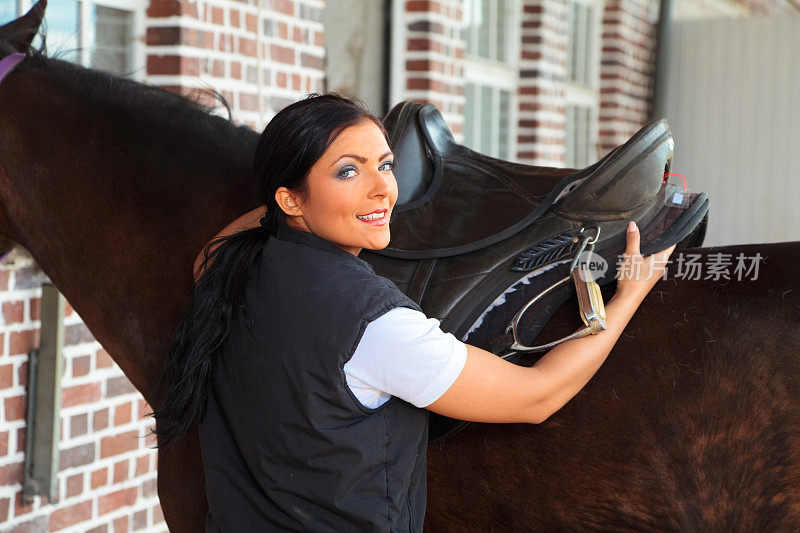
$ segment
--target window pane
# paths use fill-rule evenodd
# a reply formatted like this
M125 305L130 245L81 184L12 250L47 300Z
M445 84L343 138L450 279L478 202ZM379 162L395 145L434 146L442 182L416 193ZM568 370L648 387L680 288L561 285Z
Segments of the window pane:
M476 95L477 87L471 83L467 83L465 87L465 97L466 95L465 112L464 139L465 145L476 150L475 138L476 128L476 121L477 115L475 107Z
M73 62L79 62L79 53L77 49L79 40L78 27L79 14L78 3L72 0L49 0L47 6L41 30L46 36L47 50L49 56ZM42 39L38 33L33 41L33 48L39 48Z
M0 0L0 25L5 24L17 18L17 0Z
M130 69L130 48L133 17L132 12L92 4L90 11L90 18L89 25L86 29L89 35L90 57L90 67L108 71L118 75L126 75Z
M491 17L491 9L489 0L478 0L481 5L481 11L480 24L478 28L478 46L477 55L489 58L489 27L488 22Z
M491 145L492 141L491 135L492 133L492 122L493 116L491 111L492 107L492 88L483 86L480 91L480 148L478 151L485 154L492 155Z
M500 100L499 105L499 111L498 150L497 157L508 160L510 160L509 132L510 128L510 92L505 90L500 90L499 93Z

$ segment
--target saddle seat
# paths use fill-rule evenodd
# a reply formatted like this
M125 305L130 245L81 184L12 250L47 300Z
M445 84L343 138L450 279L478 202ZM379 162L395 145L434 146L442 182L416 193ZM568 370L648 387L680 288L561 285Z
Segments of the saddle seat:
M596 163L584 169L555 168L514 163L487 156L457 143L435 106L404 102L394 107L384 119L395 154L394 174L398 183L399 196L391 217L392 237L388 247L378 253L389 256L410 259L452 256L470 252L506 239L534 222L550 209L572 219L604 219L621 218L648 199L656 195L661 187L664 173L671 170L674 144L666 119L653 119L623 145L617 147Z

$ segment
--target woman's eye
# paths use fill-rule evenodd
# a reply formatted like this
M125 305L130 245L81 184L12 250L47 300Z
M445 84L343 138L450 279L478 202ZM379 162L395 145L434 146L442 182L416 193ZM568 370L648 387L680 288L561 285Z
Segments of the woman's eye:
M348 179L354 177L356 170L352 167L348 167L341 170L336 175L344 179Z
M393 161L386 161L379 166L380 170L391 170L393 167ZM388 167L385 166L388 165Z

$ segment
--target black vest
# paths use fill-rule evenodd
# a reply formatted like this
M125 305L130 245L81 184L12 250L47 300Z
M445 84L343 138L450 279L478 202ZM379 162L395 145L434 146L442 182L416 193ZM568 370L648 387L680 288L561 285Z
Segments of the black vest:
M422 310L390 281L374 273L370 264L313 233L283 227L265 243L259 268L249 281L245 296L252 320L247 321L240 310L215 363L206 412L199 426L209 508L205 531L244 532L287 531L421 531L426 507L426 460L429 412L395 397L373 410L362 405L348 388L343 366L352 356L367 324L394 307L403 306Z

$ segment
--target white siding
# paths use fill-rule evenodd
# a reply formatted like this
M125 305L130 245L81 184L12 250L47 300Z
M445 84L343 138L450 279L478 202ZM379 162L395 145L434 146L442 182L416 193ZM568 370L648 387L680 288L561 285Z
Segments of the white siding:
M800 79L800 16L675 21L671 43L666 109L675 141L674 171L686 175L689 189L706 191L710 198L709 226L704 246L800 240Z

